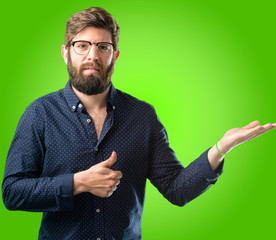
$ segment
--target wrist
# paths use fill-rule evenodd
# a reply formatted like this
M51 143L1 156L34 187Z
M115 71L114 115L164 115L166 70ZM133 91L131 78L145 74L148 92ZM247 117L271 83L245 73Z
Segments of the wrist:
M83 172L77 172L79 173L75 173L73 177L73 195L77 195L83 192L85 192L85 187L83 183L82 178Z
M217 143L217 147L221 153L222 152L224 155L230 152L232 148L232 147L226 144L223 140L224 139L219 140Z

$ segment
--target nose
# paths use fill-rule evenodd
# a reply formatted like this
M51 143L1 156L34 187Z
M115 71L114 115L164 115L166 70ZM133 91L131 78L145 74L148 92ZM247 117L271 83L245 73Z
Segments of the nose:
M87 56L88 60L95 61L97 61L99 59L97 46L94 44L93 43L89 51Z

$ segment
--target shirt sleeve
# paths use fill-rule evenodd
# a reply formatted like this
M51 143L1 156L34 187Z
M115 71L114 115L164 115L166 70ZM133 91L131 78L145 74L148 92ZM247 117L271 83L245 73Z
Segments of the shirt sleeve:
M36 107L30 105L22 116L17 127L15 134L8 153L5 169L4 178L2 185L2 195L5 206L10 210L20 210L40 212L73 210L73 174L67 174L56 176L42 177L43 171L43 163L45 152L43 132L43 123L44 119L37 114Z
M212 184L216 183L217 179L221 175L224 161L219 165L215 172L213 172L209 164L207 154L209 149L202 153L200 157L195 160L186 167L183 167L176 157L175 152L170 148L168 140L167 132L156 115L155 118L151 144L151 152L148 178L152 183L163 195L166 198L172 203L179 206L182 206L198 196L209 188Z

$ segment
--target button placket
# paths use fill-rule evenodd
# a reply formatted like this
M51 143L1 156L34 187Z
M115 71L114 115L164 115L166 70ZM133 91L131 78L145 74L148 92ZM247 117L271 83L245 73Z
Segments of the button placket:
M95 231L95 235L102 239L104 239L102 233L103 235L105 227L104 220L104 199L100 198L96 198L95 200L94 198L94 209L95 219L97 223L97 230Z

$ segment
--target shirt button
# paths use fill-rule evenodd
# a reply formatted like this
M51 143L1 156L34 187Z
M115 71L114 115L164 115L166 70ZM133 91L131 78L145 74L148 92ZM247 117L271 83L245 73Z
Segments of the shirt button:
M100 211L100 209L96 209L96 212L99 213Z
M72 106L72 109L75 110L76 108L76 106Z
M90 123L91 121L91 119L87 119L87 123Z
M81 107L84 105L80 104L78 106L79 108L83 108Z
M101 238L97 238L97 240L101 240Z
M116 107L114 105L113 107L114 111Z

